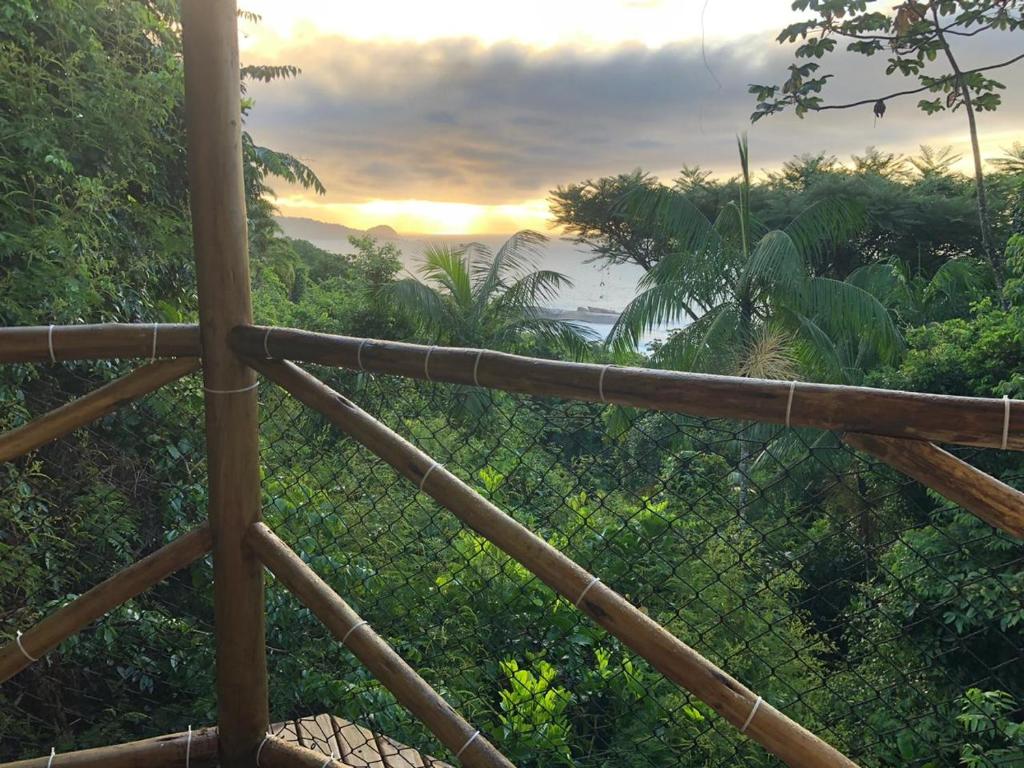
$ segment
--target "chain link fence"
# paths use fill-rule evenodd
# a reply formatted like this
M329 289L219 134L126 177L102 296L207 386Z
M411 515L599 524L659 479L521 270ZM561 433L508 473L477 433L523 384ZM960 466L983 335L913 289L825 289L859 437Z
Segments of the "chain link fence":
M831 434L505 394L479 389L314 368L314 372L639 606L688 644L863 766L1024 766L1021 720L1024 692L1024 546L888 469L850 450ZM520 766L773 766L779 763L697 700L679 689L374 456L273 385L260 387L265 520L459 711ZM18 461L0 465L0 634L11 637L69 599L206 518L201 386L194 375ZM103 619L0 687L0 759L34 756L152 736L215 722L211 570L207 557ZM304 726L306 746L339 753L348 765L412 766L458 762L273 578L266 596L272 723L328 714ZM9 367L3 371L0 426L10 428L127 370L118 364ZM1021 465L1013 452L969 451L963 457L1016 486Z
M320 376L646 611L650 616L783 711L866 766L1024 765L1019 723L1024 696L1024 546L902 476L852 451L833 434L511 395L472 388L315 368ZM519 766L767 766L779 763L696 700L671 684L531 575L315 413L269 387L264 393L265 516L269 524L441 693ZM278 719L322 709L450 761L454 761L281 587L270 588L272 709ZM960 455L1013 484L1017 478L1014 454L974 450Z
M197 375L176 382L16 461L0 463L0 634L4 644L77 596L206 519L206 478L201 381ZM0 686L0 761L49 754L51 747L59 753L184 730L189 726L215 722L212 567L208 556L110 613ZM13 428L130 371L133 364L106 363L0 367L0 430Z

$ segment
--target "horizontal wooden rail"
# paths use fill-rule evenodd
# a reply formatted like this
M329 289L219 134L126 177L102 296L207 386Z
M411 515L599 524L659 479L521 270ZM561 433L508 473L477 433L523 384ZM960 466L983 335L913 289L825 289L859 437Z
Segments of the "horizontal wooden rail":
M200 357L202 352L198 325L178 324L110 324L71 325L41 326L14 327L0 328L0 363L58 362L76 360L135 358Z
M856 449L872 455L912 478L933 489L951 501L963 507L991 525L1019 539L1024 539L1024 494L934 445L930 443L870 435L846 433L843 437L844 442Z
M1005 424L1006 404L1000 399L950 396L837 385L778 381L555 361L473 349L437 347L337 336L292 329L242 325L231 332L232 345L239 353L252 358L279 358L465 385L475 385L511 392L617 404L662 411L841 431L860 432L936 442L1000 448L1003 443L1004 426L1008 426L1006 448L1024 451L1024 401L1010 400L1010 424Z
M333 766L340 768L348 765L339 759L327 759L323 753L308 749L300 745L291 743L269 734L259 748L259 755L255 764L256 768L329 768Z
M0 435L0 461L10 461L111 413L122 405L152 392L199 369L199 361L195 358L181 358L145 365L120 378L110 382L87 394L25 424Z
M250 526L246 540L266 567L301 601L412 714L418 718L467 766L515 768L504 756L455 711L335 592L293 551L263 523L255 523Z
M783 714L663 628L590 573L496 507L432 459L338 393L292 363L250 359L249 364L310 407L326 416L332 423L376 454L485 538L512 557L678 685L694 693L736 727L794 768L852 768L856 765L838 751Z
M204 522L201 526L179 537L99 584L39 622L15 640L0 648L0 683L4 682L90 623L211 551L212 539L208 525Z
M213 728L193 729L191 736L186 732L115 745L64 753L57 753L51 764L48 756L0 764L0 768L183 768L205 768L217 765L218 749L217 729Z

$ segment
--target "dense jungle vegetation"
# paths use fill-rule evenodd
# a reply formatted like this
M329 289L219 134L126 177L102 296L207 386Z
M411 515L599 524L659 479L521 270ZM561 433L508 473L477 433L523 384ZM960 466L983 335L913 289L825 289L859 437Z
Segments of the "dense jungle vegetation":
M481 391L318 370L367 409L418 444L778 707L869 766L1024 766L1024 574L1022 545L921 488L858 458L832 436L485 393ZM439 249L424 255L424 275L408 279L392 246L357 237L344 255L285 238L275 225L267 187L276 177L318 188L315 170L246 136L244 140L256 321L347 334L742 375L859 384L954 394L1024 398L1024 145L1015 145L986 169L990 233L981 232L973 179L958 172L949 151L926 147L909 159L871 148L845 165L827 153L796 156L779 171L757 176L742 141L736 177L720 180L691 165L666 184L640 171L572 183L551 192L556 222L605 261L640 264L647 276L607 346L532 311L563 279L530 264L544 238L522 232L495 254ZM766 766L778 764L553 597L546 588L295 402L262 388L266 518L440 690L520 766ZM0 324L195 321L177 6L173 0L7 0L0 9ZM201 389L191 380L22 460L0 466L0 630L5 638L205 517ZM203 562L103 621L0 688L0 760L177 731L214 720L209 562ZM273 716L336 712L445 757L292 599L274 587L267 592ZM8 429L126 369L119 364L8 366L0 370L0 429ZM1019 486L1024 460L1010 452L971 453L974 464ZM642 330L667 321L687 327L643 355L632 344ZM295 71L249 66L241 80L287 78Z

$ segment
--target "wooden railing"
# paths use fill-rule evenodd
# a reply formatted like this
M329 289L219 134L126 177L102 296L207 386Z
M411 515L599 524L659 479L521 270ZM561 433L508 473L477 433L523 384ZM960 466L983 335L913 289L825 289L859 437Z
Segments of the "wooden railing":
M765 381L541 360L487 351L441 348L243 325L229 330L230 345L242 364L274 382L395 468L400 474L518 562L675 683L699 697L735 727L792 766L851 766L855 764L663 628L615 591L484 498L433 459L309 373L281 357L366 371L589 401L627 404L661 410L843 430L846 443L882 459L1010 534L1024 539L1024 495L937 447L930 440L1021 449L1024 439L1014 421L1021 418L1022 401L941 396L863 388ZM259 562L271 570L464 765L511 767L499 750L456 712L270 529L257 520L247 525L242 546ZM59 326L30 329L0 329L0 341L17 336L19 353L5 352L7 362L36 361L60 340L64 359L74 359L80 349L91 359L132 356L150 360L142 368L0 437L0 457L9 461L110 412L118 406L198 369L195 357L156 362L155 358L183 347L153 345L153 337L197 338L188 326L149 326L149 343L131 326L90 326L88 331ZM210 550L212 535L205 525L171 543L78 598L0 649L0 681L6 680L94 620ZM159 740L62 756L61 765L111 765L115 756L144 754L148 765L181 765L179 750L157 747ZM262 738L261 765L312 765L309 756Z

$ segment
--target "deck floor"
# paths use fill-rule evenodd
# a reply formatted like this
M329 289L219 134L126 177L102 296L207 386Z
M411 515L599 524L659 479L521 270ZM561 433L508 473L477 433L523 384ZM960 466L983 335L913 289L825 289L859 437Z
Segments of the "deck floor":
M272 732L282 739L322 753L326 756L339 756L341 762L354 768L452 768L449 764L426 755L389 737L374 732L362 726L333 715L323 714L277 723L271 727Z

